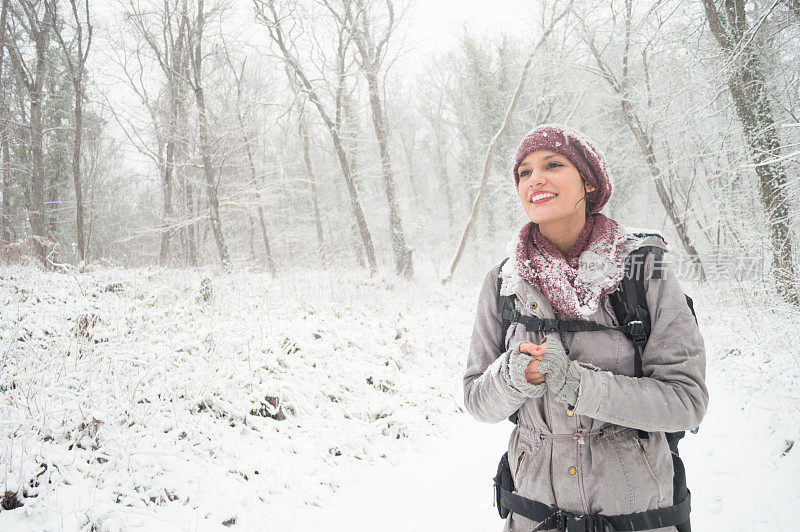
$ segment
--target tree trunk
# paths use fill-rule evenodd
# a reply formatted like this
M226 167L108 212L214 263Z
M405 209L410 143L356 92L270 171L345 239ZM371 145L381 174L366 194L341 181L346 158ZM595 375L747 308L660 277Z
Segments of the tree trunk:
M377 75L374 69L368 69L366 74L369 90L369 95L374 127L379 146L384 184L390 211L390 237L395 259L395 271L409 279L413 277L413 265L411 259L411 254L406 245L401 215L396 195L396 190L390 153L388 143L388 130L380 103Z
M405 155L405 159L408 171L408 178L413 196L413 205L417 212L421 213L427 211L427 206L418 181L414 165L414 160L416 144L412 137L408 143L404 136L402 140L403 150Z
M162 183L163 208L162 213L162 225L161 244L159 258L159 263L162 267L168 265L170 250L170 242L173 232L172 197L176 156L176 147L178 131L178 111L180 94L177 86L178 80L174 73L182 71L182 63L180 65L182 33L178 37L177 49L173 46L171 61L173 72L167 77L169 100L169 126L166 143L166 158Z
M82 74L83 64L81 62L78 68L78 72L75 78L74 88L76 93L75 100L75 136L73 148L73 159L72 163L73 179L76 197L76 226L78 250L78 263L85 262L86 258L85 233L84 226L84 208L81 183L81 169L80 165L81 161L82 125ZM78 39L80 42L80 29L78 32Z
M42 108L43 86L47 69L48 32L52 24L46 10L41 21L39 20L36 7L28 0L19 2L27 19L22 25L35 48L36 63L33 69L26 65L19 49L6 43L6 48L9 52L9 57L14 65L19 80L24 84L30 99L29 143L32 163L29 181L25 183L25 197L32 234L39 237L38 241L42 243L46 234L45 220L46 216L44 197L45 191L44 180L43 129ZM46 268L46 247L39 244L37 251L38 257Z
M163 204L162 213L162 222L161 241L159 257L159 265L163 267L167 266L169 259L170 240L172 231L171 227L172 223L172 190L175 144L173 135L171 133L167 139L166 150L166 156L163 170L162 191ZM171 108L170 113L171 130L175 123L172 119L173 112Z
M255 165L253 158L249 137L241 109L241 80L244 74L244 61L242 64L242 70L241 75L237 75L237 73L226 49L226 58L233 74L236 80L237 94L236 106L237 118L242 134L243 140L247 155L253 190L254 198L256 202L262 236L265 249L265 261L269 268L272 275L276 275L276 267L271 252L259 187L257 181ZM253 218L249 217L251 224Z
M3 0L0 9L0 85L4 85L2 76L3 70L3 64L5 48L6 34L6 23L9 4L9 0ZM5 94L1 92L0 98L2 98L4 104Z
M786 170L780 159L781 145L770 105L764 74L755 49L754 38L744 43L748 30L744 2L740 0L724 0L719 10L713 0L703 0L705 10L710 29L723 50L732 55L733 69L728 80L728 84L738 119L741 124L745 140L759 181L761 201L767 214L772 251L772 265L777 291L785 301L800 307L790 219Z
M446 152L444 153L439 152L439 147L437 146L437 150L438 168L440 184L445 189L444 192L447 203L448 217L448 226L451 230L455 220L454 217L455 210L454 206L455 200L447 167L447 160Z
M6 90L3 75L3 65L6 35L6 23L9 4L9 0L3 0L0 12L0 112L2 112L2 120L0 120L0 150L2 150L2 166L0 178L0 192L2 196L2 202L0 206L0 238L0 244L7 244L11 241L9 230L10 184L10 168L11 170L9 139L9 113L5 98Z
M0 184L0 190L2 193L2 211L0 211L0 243L8 245L11 241L11 237L9 228L10 224L10 184L11 166L9 140L9 136L4 127L0 141L2 144L2 181Z
M187 138L188 134L189 115L188 108L189 101L186 97L185 90L186 86L177 76L173 84L176 97L176 126L174 131L175 151L175 169L172 175L176 180L180 189L177 204L182 216L180 233L184 254L185 264L194 267L198 266L197 245L197 230L193 172L187 161L190 157ZM186 56L183 52L186 35L188 31L188 24L184 18L181 24L181 28L176 46L175 72L186 72L188 67L184 62Z
M367 257L370 273L373 274L378 270L371 236L366 223L364 214L344 148L337 130L308 78L297 60L289 50L281 25L281 20L277 13L273 1L256 1L257 16L266 24L271 38L281 50L284 60L296 79L307 94L310 101L315 105L329 132L344 176L356 222ZM264 6L269 10L269 15L263 11Z
M315 175L312 167L310 155L310 141L308 132L301 110L298 122L303 145L304 158L311 191L311 196L315 219L315 224L318 242L318 248L320 260L323 265L326 264L325 241L321 221Z
M263 207L257 181L255 167L249 140L243 120L240 112L238 112L239 119L247 154L251 176L251 182L257 207L261 231L265 249L265 256L270 272L274 276L277 274L276 267L271 251L265 220Z
M70 50L63 38L58 25L53 23L52 27L63 51L72 79L75 96L74 116L75 120L75 126L73 144L72 171L76 202L76 217L77 259L78 264L84 263L86 259L86 248L84 222L84 214L83 191L81 183L81 163L83 83L86 62L91 45L92 29L90 22L89 4L86 0L86 20L87 38L85 51L84 52L83 27L78 10L77 0L70 0L75 26L76 61L73 62ZM45 0L45 8L49 11L51 21L55 21L57 17L57 6L54 0L49 1Z
M196 24L193 36L196 40L192 51L192 59L195 96L198 108L199 135L201 154L209 209L210 221L223 270L230 269L230 259L227 244L224 238L219 211L219 204L216 186L214 182L214 173L210 153L210 147L208 139L208 121L204 96L201 80L202 66L202 35L204 23L203 0L198 0Z
M345 6L343 17L338 19L343 24L349 21L349 27L361 58L361 68L367 82L374 129L378 143L385 189L389 208L390 220L390 239L394 255L396 273L401 274L408 278L413 278L413 265L410 252L406 244L401 215L396 194L396 189L388 139L388 127L381 103L378 76L378 70L383 59L382 48L388 41L394 28L394 14L392 1L386 0L389 18L382 40L378 43L374 42L371 34L372 28L369 20L370 8L359 2L357 6L361 19L359 24L349 5Z
M31 210L28 215L33 235L44 237L46 232L45 227L44 182L43 149L43 128L41 107L42 93L42 82L44 77L45 63L45 55L44 44L40 47L37 42L37 79L30 95L31 99L30 107L31 147L33 170L31 177Z
M190 266L194 267L198 265L197 242L198 226L195 220L197 210L195 206L194 187L190 176L184 176L183 181L184 205L186 217L186 249L188 262Z

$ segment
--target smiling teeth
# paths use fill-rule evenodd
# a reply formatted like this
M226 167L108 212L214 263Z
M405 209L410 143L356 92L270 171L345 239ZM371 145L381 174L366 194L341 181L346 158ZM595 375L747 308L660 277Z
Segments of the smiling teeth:
M541 199L552 197L554 197L558 194L552 193L544 193L542 194L538 194L532 197L530 201L533 202L537 201Z

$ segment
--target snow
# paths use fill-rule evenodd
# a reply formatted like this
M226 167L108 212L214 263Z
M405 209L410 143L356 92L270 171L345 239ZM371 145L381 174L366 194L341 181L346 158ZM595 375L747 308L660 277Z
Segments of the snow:
M473 278L442 287L433 276L407 281L379 275L371 280L359 272L291 272L277 279L245 271L222 275L196 270L102 270L76 275L6 267L0 270L0 394L0 455L5 489L27 494L20 509L0 511L0 530L310 530L500 530L503 525L491 503L491 480L512 424L481 425L462 410L461 379L480 283ZM706 342L711 405L698 434L688 434L681 444L693 497L693 523L696 530L793 530L792 513L800 507L800 444L783 451L800 437L800 355L796 343L800 314L774 301L758 301L748 286L696 286L687 282L684 288L693 297Z

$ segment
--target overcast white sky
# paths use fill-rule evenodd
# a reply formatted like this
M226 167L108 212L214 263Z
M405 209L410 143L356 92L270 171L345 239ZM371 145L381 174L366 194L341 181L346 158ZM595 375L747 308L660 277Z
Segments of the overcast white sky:
M524 37L526 27L531 21L531 10L528 3L518 0L416 0L410 11L408 43L415 44L415 48L432 51L442 51L454 45L461 29L465 26L483 36L498 35L507 29ZM537 25L533 30L539 30Z

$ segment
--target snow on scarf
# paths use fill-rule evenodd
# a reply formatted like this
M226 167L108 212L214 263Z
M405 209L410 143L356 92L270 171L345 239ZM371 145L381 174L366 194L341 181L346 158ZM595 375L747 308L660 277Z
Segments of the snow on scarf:
M596 311L603 295L612 291L624 276L625 247L626 235L623 227L612 219L598 213L588 217L586 223L566 258L561 253L540 231L537 223L529 222L520 230L516 244L516 263L517 273L541 291L556 310L566 317L588 318Z

